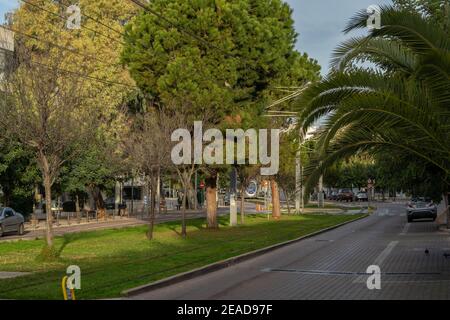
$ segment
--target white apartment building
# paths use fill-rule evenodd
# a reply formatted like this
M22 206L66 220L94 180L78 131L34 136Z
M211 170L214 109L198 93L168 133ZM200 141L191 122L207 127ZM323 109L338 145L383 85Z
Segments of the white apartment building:
M0 81L3 79L8 55L11 55L14 50L14 33L0 26Z

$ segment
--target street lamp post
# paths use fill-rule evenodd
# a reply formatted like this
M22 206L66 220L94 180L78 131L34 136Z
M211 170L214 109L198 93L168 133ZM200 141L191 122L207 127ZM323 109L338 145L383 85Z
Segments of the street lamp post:
M281 117L294 118L298 119L298 114L294 112L284 111L271 111L270 109L278 105L296 98L302 94L304 90L305 90L310 86L311 82L307 82L304 86L300 87L284 87L276 88L289 92L288 95L276 101L267 107L268 113L267 117ZM299 128L299 144L296 156L295 181L295 207L297 213L302 213L304 208L303 193L304 193L302 181L301 147L303 139L303 134L301 128Z

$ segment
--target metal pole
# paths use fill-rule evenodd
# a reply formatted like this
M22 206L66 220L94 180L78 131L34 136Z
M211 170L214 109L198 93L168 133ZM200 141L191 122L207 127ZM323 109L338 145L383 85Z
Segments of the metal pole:
M296 213L300 213L301 207L301 203L302 199L301 190L302 186L301 185L301 158L300 145L299 147L296 156L296 162L295 183L295 207Z
M194 210L197 210L198 208L197 194L198 190L198 173L196 169L195 173L194 190Z
M299 143L297 152L296 157L296 162L295 193L296 197L295 201L296 213L303 213L304 206L303 193L302 170L301 152L301 148L303 140L303 136L301 128L299 130L299 134L298 138Z

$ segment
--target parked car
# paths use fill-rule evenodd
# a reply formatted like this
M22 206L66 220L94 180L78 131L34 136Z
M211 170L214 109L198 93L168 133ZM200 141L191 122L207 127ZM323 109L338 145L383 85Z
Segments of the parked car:
M338 200L338 192L334 191L329 195L329 199L332 200Z
M431 219L435 221L437 217L437 207L431 199L423 197L416 197L411 200L407 205L407 219L409 223L416 219Z
M35 216L36 219L41 220L45 220L46 218L46 204L45 200L38 204L37 204L34 212ZM56 218L56 213L59 212L63 211L63 207L55 200L52 200L52 209L53 217Z
M116 208L115 205L115 199L114 197L110 197L105 200L105 206L107 210L114 210ZM118 209L122 210L127 208L125 207L127 207L125 202L123 200L121 204L120 202L118 205Z
M24 218L22 214L16 212L12 209L7 207L0 207L0 237L2 237L4 233L11 232L16 232L20 235L24 235Z
M368 201L368 194L365 192L358 192L355 197L356 200L359 201Z
M353 202L354 198L354 196L353 192L349 189L341 189L338 194L337 196L337 200L340 201L345 201L349 202L349 201Z
M230 204L230 195L228 192L226 195L225 193L223 200L224 198L224 206L229 206Z

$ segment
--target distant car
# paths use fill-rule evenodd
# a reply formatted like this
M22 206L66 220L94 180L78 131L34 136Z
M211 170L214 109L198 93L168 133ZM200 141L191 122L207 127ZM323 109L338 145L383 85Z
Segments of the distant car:
M354 196L353 192L349 189L341 189L337 196L337 200L340 201L345 201L349 202L349 201L353 202L354 198Z
M416 219L431 219L435 221L437 217L437 207L431 199L423 197L418 197L412 199L408 204L406 209L407 211L407 219L409 223Z
M0 237L2 237L4 233L12 232L16 232L20 235L24 235L24 218L22 214L16 212L12 209L7 207L0 207Z
M36 207L34 213L36 219L40 220L44 220L47 218L46 213L46 204L45 200L36 205ZM63 211L64 208L58 204L55 200L52 200L52 209L53 217L56 218L56 214L59 212Z
M332 200L338 200L338 192L334 191L329 195L329 199Z
M114 197L110 197L105 200L105 206L107 210L114 210L116 208L116 204L115 199ZM122 201L122 203L118 203L118 209L126 209L126 203Z
M230 194L228 193L224 196L223 200L224 198L224 206L229 206L230 204Z
M355 197L356 200L359 201L368 201L368 196L366 192L358 192Z

